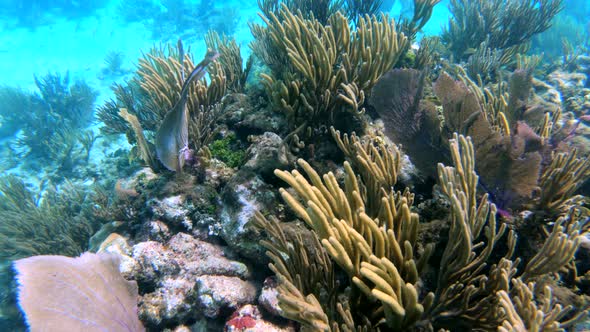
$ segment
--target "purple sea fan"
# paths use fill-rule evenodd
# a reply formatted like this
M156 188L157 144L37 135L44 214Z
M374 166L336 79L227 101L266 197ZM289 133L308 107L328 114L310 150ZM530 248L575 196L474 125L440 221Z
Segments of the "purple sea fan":
M17 274L18 290L18 304L25 315L26 321L31 331L92 331L131 332L146 331L137 317L137 300L138 292L136 283L127 281L120 275L118 267L118 256L111 254L99 254L85 253L76 258L62 256L35 256L15 261L14 267Z

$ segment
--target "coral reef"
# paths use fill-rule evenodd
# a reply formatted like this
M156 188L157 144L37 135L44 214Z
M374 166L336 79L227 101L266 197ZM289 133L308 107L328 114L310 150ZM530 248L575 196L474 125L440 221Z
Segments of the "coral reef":
M263 0L258 2L261 11L264 16L269 17L273 15L278 15L278 17L284 17L280 11L283 6L291 12L295 12L300 11L303 17L307 19L317 19L322 24L327 24L330 17L338 12L343 10L346 3L342 1L322 0L318 1L300 0L288 0L284 1L280 0ZM361 7L355 5L353 1L347 1L348 8L352 9ZM367 1L371 8L371 1Z
M375 84L381 75L393 67L405 49L407 39L403 34L396 32L395 22L385 15L361 17L355 29L350 27L351 22L339 12L331 16L325 26L316 18L306 18L300 13L294 15L284 3L276 15L272 12L263 18L267 26L251 25L252 32L256 40L251 46L254 52L271 70L271 75L263 74L262 78L270 99L275 108L283 110L289 121L289 142L305 136L311 136L313 131L327 125L342 126L339 122L362 113L365 95Z
M29 189L23 181L13 176L6 176L0 180L0 219L4 222L0 224L0 257L2 261L17 259L34 255L50 254L76 256L85 251L88 239L97 229L101 222L94 217L94 209L101 207L93 200L93 195L88 193L83 189L67 182L58 188L48 187L42 195Z
M242 165L244 161L245 156L245 152L239 147L239 142L233 134L230 134L225 137L218 139L214 141L208 146L212 156L221 161L225 163L230 167L237 167Z
M244 66L240 48L234 39L224 34L220 35L215 31L210 31L205 37L207 47L213 50L217 50L219 54L219 61L223 70L227 85L228 90L232 92L244 92L246 86L246 82L252 66L253 58L249 57ZM213 70L213 76L217 75L215 71L219 67L213 67L209 70Z
M106 53L104 63L104 67L102 70L102 74L108 77L116 77L127 74L129 70L123 67L124 61L124 53L117 51L110 51Z
M207 1L162 1L160 7L149 1L131 1L119 4L127 19L151 24L154 33L173 33L186 39L203 34L208 55L197 65L182 43L157 45L141 56L130 80L112 86L114 97L97 110L103 136L83 128L90 123L94 95L87 86L53 74L37 80L38 95L14 88L0 88L0 99L6 101L0 115L0 136L18 136L25 153L56 157L59 166L33 190L14 175L0 179L0 317L0 323L18 322L12 262L25 290L24 262L44 262L50 253L81 258L53 257L52 275L69 280L71 271L81 277L65 283L98 290L85 298L93 303L105 283L115 289L108 301L131 308L108 314L111 323L127 321L141 331L137 318L149 331L572 331L581 329L590 309L590 159L590 105L588 45L564 45L562 59L547 59L530 51L529 41L547 28L565 3L560 0L510 1L450 0L451 22L441 38L419 36L439 0L413 0L413 13L403 13L397 21L380 12L381 1L259 0L262 22L250 24L252 57L243 60L239 45L230 33L236 18L226 3ZM31 119L55 126L44 139L26 141L28 115L20 110L33 109ZM84 279L95 279L80 262L88 261L107 278L86 287ZM28 322L33 326L29 297L21 291L21 303ZM102 163L90 170L95 151L110 147ZM121 75L120 57L113 52L108 63L113 73ZM70 298L53 297L65 307L81 300L73 290ZM137 284L137 292L122 292L123 278ZM60 265L73 266L69 273L63 272ZM37 277L60 281L39 272ZM131 150L116 139L129 141Z
M141 159L156 171L160 169L154 161L155 152L146 139L143 131L157 131L164 123L171 135L177 121L171 121L179 116L166 116L174 111L183 113L186 106L187 119L187 142L196 153L210 142L215 132L214 124L222 112L218 104L229 86L235 87L240 84L240 77L247 77L247 73L240 67L237 73L236 58L239 54L239 48L235 45L221 49L223 64L216 62L205 64L205 68L215 68L210 74L211 79L209 83L200 77L196 79L196 84L186 85L184 101L185 107L181 107L181 92L185 83L183 77L194 71L197 66L193 64L191 54L185 54L179 41L176 47L154 48L140 60L136 76L127 86L113 85L116 98L109 101L98 110L97 117L105 124L104 131L110 134L123 132L127 133L131 143L137 142ZM156 134L156 150L161 147L162 136ZM226 80L225 72L232 73L231 81ZM211 40L215 40L215 35L211 34ZM174 152L181 151L179 146ZM121 113L120 109L125 109L125 113ZM183 131L176 127L176 131ZM131 134L129 127L133 129Z
M465 59L469 49L474 49L487 39L491 50L499 49L503 50L520 45L527 42L536 34L547 30L551 25L551 20L563 7L563 0L541 0L529 2L516 0L505 1L495 0L477 0L473 1L461 0L451 0L449 6L452 17L447 28L442 35L443 40L447 43L454 57L459 60Z
M419 216L409 210L414 197L408 191L395 193L381 189L380 206L376 209L366 209L373 195L364 195L364 184L376 175L360 171L358 181L350 164L345 162L344 189L339 184L332 172L320 177L310 165L301 159L297 163L306 173L277 171L276 175L290 185L292 191L281 189L283 199L313 232L308 235L308 244L304 244L302 235L284 232L285 226L273 219L268 220L258 212L254 223L259 230L264 229L272 240L263 242L271 261L270 267L278 277L278 297L283 316L298 321L304 329L340 331L356 328L371 329L405 330L423 327L454 329L509 329L515 326L530 328L537 325L566 328L584 317L588 304L578 307L559 303L567 299L552 299L552 289L545 287L545 296L538 300L530 295L535 288L533 280L543 280L554 285L552 277L571 262L580 243L580 235L587 230L584 222L574 212L557 220L542 247L519 273L520 258L511 261L517 241L514 231L508 231L502 259L492 255L508 229L506 224L496 222L496 205L489 203L487 194L477 199L478 176L475 171L475 151L470 139L455 135L450 144L454 167L438 166L439 184L444 195L451 205L448 238L440 261L435 264L438 268L438 277L435 285L423 280L424 269L432 252L433 244L418 246ZM339 297L333 261L348 277L347 291ZM397 158L390 151L381 149L379 154ZM536 315L529 315L529 308L533 308Z
M534 207L555 213L541 197L553 191L542 181L542 175L556 168L552 164L557 154L550 151L557 146L563 146L562 153L576 159L575 148L570 147L560 138L566 127L559 125L560 111L532 97L533 72L540 58L520 58L517 69L509 75L508 82L500 81L496 86L479 84L468 78L462 68L458 68L457 80L443 72L431 87L438 100L427 99L424 95L426 78L424 73L412 69L395 70L385 75L373 90L371 102L384 124L386 134L395 142L403 145L413 161L427 177L434 174L433 165L437 162L449 160L448 146L444 142L455 132L471 136L475 147L480 182L485 191L489 193L492 201L504 210L520 210ZM578 165L582 168L570 167L563 171L573 175L579 182L573 187L578 188L588 176L584 166ZM569 193L568 199L574 196L575 189ZM563 204L559 210L564 212L567 208Z
M236 331L250 331L248 330L257 331L284 332L296 331L294 327L282 327L263 320L262 318L262 314L257 306L249 305L245 305L234 313L226 323L225 327L225 331L231 332Z
M8 134L20 131L15 144L19 157L26 157L32 164L35 160L54 167L65 174L73 171L74 165L84 163L84 146L80 146L78 137L83 133L83 129L90 123L93 117L93 106L97 94L84 81L77 81L71 85L68 72L64 77L58 74L51 74L41 77L35 77L35 82L38 92L33 94L17 89L8 87L3 87L0 97L6 106L0 111L0 115L3 119L2 131Z
M252 271L245 264L226 258L222 247L198 240L188 234L178 233L164 243L152 241L136 243L126 256L127 262L122 266L124 275L137 281L141 289L145 290L141 295L139 302L139 315L149 329L161 329L172 324L182 324L195 319L195 315L213 318L238 308L244 304L253 302L256 292L254 285L248 279ZM119 250L105 245L104 251Z
M94 15L97 10L105 6L105 2L97 0L79 1L58 0L50 2L38 0L25 1L15 0L6 0L0 6L0 15L4 18L11 24L33 28L45 24L51 23L57 19L55 18L60 16L74 19Z

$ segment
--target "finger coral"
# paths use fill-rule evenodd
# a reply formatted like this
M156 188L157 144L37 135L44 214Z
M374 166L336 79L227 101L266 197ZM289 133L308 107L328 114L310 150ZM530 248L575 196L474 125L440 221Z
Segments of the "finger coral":
M290 123L290 138L296 134L300 136L324 125L336 125L336 119L357 114L362 111L365 95L374 86L381 75L393 67L402 53L407 41L406 37L396 31L395 22L385 15L361 17L355 29L351 28L349 20L340 13L330 16L326 26L314 18L305 18L301 13L293 14L284 4L277 14L271 13L263 18L266 26L252 25L251 30L256 40L252 45L254 53L263 60L271 70L270 75L264 73L262 78L271 102L276 108L284 111Z
M341 331L360 329L402 331L421 329L507 329L524 330L539 325L562 329L577 323L585 314L585 306L577 308L562 304L564 300L548 293L538 298L531 296L535 280L551 280L570 263L579 245L581 232L587 232L586 224L578 221L579 214L573 213L556 221L552 231L537 255L528 259L523 271L517 270L522 258L513 259L517 242L516 233L496 219L497 209L487 195L477 196L479 178L475 170L476 151L471 139L455 134L449 145L453 166L438 165L439 184L442 192L450 204L450 225L447 241L439 261L430 263L438 270L436 283L429 283L422 280L433 246L419 243L417 236L420 230L419 216L410 210L413 198L407 191L403 194L381 189L381 196L362 195L364 183L380 182L378 169L385 170L383 160L396 160L396 154L373 143L363 145L357 136L347 137L333 131L333 135L358 172L348 162L344 163L344 186L340 185L333 172L320 176L308 163L300 159L297 164L303 171L275 171L276 175L290 185L290 189L279 189L284 200L311 231L288 232L289 226L273 218L269 221L260 212L256 215L254 225L267 233L271 240L262 242L271 260L270 268L278 277L279 302L283 316L301 323L304 330ZM348 287L353 289L337 296L333 277L338 274L332 262L348 276ZM378 199L378 209L367 209L369 200ZM534 308L538 314L529 315Z
M419 259L416 254L416 245L418 228L418 215L409 211L413 198L409 192L400 193L380 188L381 195L378 202L373 202L376 208L368 210L366 202L375 196L361 196L361 186L348 162L344 164L346 174L344 188L339 186L333 173L328 173L321 178L309 164L300 159L298 163L311 182L307 181L303 175L297 171L288 172L276 170L275 174L289 184L296 192L298 198L281 188L281 194L286 202L315 233L329 257L346 272L351 283L361 292L363 299L367 304L375 302L375 311L382 313L377 317L373 317L370 324L377 326L381 320L391 328L397 330L411 326L419 320L432 303L435 294L431 293L420 299L418 289L419 277L432 248L428 246ZM397 156L388 149L376 149L369 144L365 145L356 144L361 160L363 155L370 160L377 161L372 169L377 171L378 160L389 160L388 164L395 165ZM299 288L296 292L292 282L282 286L283 291L292 295L284 295L287 299L300 298L299 302L304 302L315 310L319 310L316 296L310 297ZM334 319L342 322L343 326L355 326L349 320L354 319L345 313L344 306L340 306L324 309L334 313L340 308L341 315ZM366 181L374 175L369 168L362 178ZM321 314L313 321L325 325L325 320ZM279 257L276 253L271 256L275 265L280 263ZM277 252L277 247L272 246L270 253ZM280 276L289 272L282 268ZM325 263L319 266L331 267ZM351 307L351 313L357 312ZM259 220L258 224L265 224Z

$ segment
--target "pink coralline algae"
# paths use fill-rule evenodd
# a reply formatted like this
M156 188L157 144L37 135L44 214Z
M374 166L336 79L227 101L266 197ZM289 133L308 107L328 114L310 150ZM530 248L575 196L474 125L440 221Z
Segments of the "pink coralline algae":
M249 315L250 314L242 315L236 311L230 319L226 324L225 331L244 331L245 329L252 328L256 326L256 319Z
M264 320L260 311L259 307L255 305L247 304L234 312L227 321L224 328L225 332L294 332L295 330L293 323L287 323L282 325L278 325Z

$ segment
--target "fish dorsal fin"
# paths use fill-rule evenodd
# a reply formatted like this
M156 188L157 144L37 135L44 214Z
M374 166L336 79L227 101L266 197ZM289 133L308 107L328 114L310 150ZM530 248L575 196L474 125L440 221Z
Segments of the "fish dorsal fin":
M185 78L184 63L184 51L182 42L180 38L178 39L177 45L179 52L179 61L181 69L181 78L184 83Z

